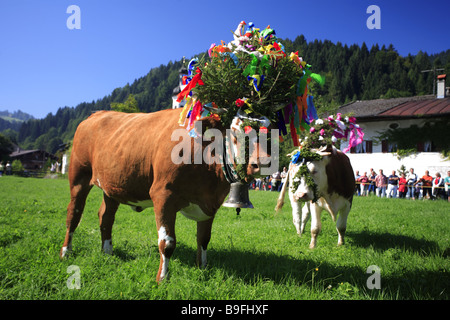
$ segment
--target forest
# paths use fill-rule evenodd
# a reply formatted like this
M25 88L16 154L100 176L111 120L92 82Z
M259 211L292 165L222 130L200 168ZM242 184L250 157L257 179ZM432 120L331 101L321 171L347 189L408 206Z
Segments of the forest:
M400 56L393 45L385 46L374 45L369 49L365 43L348 46L339 42L335 43L328 40L316 40L308 42L302 34L293 40L282 39L286 52L298 51L300 56L311 65L315 73L322 74L326 78L324 86L312 85L311 90L319 114L332 112L342 105L351 101L433 94L434 73L421 71L443 68L442 73L450 73L450 49L436 54L428 54L422 51L415 55ZM178 72L182 65L182 59L152 69L144 76L114 90L108 95L95 101L81 103L74 107L60 107L55 114L49 113L44 119L30 119L5 130L0 128L4 136L24 149L42 149L52 153L56 152L61 144L70 142L79 123L96 110L111 110L111 105L124 102L132 95L140 111L149 112L170 108L172 104L172 92L179 82ZM187 57L186 63L191 59Z

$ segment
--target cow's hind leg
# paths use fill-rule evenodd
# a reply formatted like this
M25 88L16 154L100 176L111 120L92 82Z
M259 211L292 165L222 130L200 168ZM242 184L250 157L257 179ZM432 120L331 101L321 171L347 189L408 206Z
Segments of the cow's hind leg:
M346 229L348 215L350 211L351 207L351 203L348 203L340 210L339 215L336 224L336 228L338 232L338 246L342 245L344 244L344 240Z
M109 197L104 193L103 196L103 201L100 208L98 213L100 226L102 245L102 250L107 254L112 254L112 228L114 223L115 217L116 212L120 204L115 200Z
M85 178L81 178L75 181L70 183L70 189L71 199L67 209L67 215L66 224L67 228L64 242L60 252L60 258L64 258L65 255L72 250L72 240L73 234L79 223L80 222L85 205L86 199L92 187L89 181L90 177L86 176Z
M207 264L207 247L211 237L211 233L212 225L214 218L205 221L201 221L197 222L197 255L196 262L199 267L205 268Z

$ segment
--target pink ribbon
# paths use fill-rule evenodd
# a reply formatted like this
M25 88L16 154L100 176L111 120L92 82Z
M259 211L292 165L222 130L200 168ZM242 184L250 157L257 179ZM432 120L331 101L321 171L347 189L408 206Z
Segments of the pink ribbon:
M199 101L197 101L193 108L189 119L189 123L187 129L188 131L193 125L194 121L198 120L197 119L197 116L199 116L201 112L202 108L202 103Z
M364 133L361 128L357 125L355 125L352 123L350 123L349 128L349 135L348 142L349 140L348 146L342 151L345 153L346 153L353 147L363 142ZM358 137L356 137L355 130L356 128L356 132L358 135Z

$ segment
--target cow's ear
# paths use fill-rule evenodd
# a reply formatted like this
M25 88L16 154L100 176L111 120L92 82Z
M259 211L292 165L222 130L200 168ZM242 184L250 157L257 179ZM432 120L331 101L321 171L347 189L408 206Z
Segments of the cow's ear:
M335 152L335 151L332 144L327 144L327 146L325 150L325 152L329 152L330 154L334 154Z

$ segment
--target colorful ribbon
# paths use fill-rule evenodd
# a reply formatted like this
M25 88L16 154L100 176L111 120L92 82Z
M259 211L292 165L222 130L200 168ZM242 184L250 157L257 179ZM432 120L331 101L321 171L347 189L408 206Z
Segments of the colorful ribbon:
M286 128L283 114L281 110L279 110L276 112L277 116L277 124L279 131L280 129L280 134L285 135L287 135L287 130Z
M313 101L313 96L308 96L307 99L307 117L310 123L313 121L318 119L318 115L315 107Z
M348 127L349 135L348 142L348 146L342 152L346 153L353 147L363 142L364 134L364 133L360 127L356 124L350 123ZM355 129L358 136L357 138L355 132L355 131Z
M252 84L255 90L255 91L259 93L265 77L266 76L262 75L254 74L256 75L248 76L247 75L247 79L250 83L251 86Z
M202 85L204 84L202 80L201 81L202 72L198 67L196 71L197 73L181 92L178 94L177 98L177 102L181 102L182 100L186 98L187 94L188 96L190 92L197 84Z

